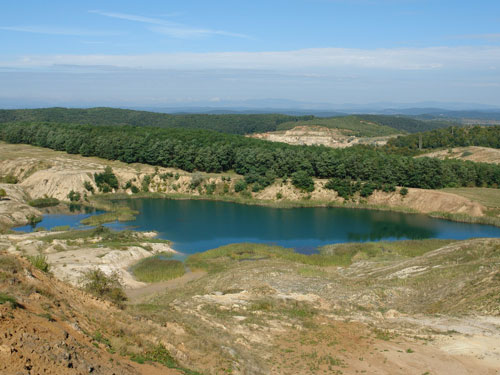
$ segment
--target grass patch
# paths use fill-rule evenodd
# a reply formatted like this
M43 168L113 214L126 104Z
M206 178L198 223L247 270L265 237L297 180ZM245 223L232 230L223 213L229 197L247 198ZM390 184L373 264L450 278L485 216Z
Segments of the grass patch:
M425 240L387 242L352 243L329 245L320 248L320 254L307 255L298 253L292 249L262 244L243 243L227 245L201 253L193 254L187 258L186 265L192 269L203 269L210 273L220 272L230 267L232 263L240 261L266 259L280 259L312 266L348 266L357 260L366 259L404 257L415 257L436 249L456 241L431 239ZM316 270L303 268L301 272L306 276L319 276L320 270Z
M136 354L131 356L130 359L138 363L143 364L147 362L155 362L163 365L169 368L175 369L186 375L202 375L195 371L182 367L178 363L171 355L168 351L163 344L159 344L142 354Z
M0 255L0 270L13 273L19 271L21 267L20 266L19 261L15 258L11 256Z
M500 208L500 189L486 188L447 188L442 190L444 191L455 194L480 203L487 207L492 208Z
M21 307L21 306L14 297L11 296L4 293L0 292L0 305L3 304L8 303L10 304L12 308L17 308Z
M32 200L28 202L29 205L33 207L40 208L50 207L58 205L60 203L58 199L54 198L40 198L38 199Z
M50 267L47 261L47 257L44 255L40 254L36 256L28 256L27 258L30 263L36 268L42 271L47 273L48 272Z
M324 256L331 257L336 260L337 264L343 266L348 266L357 260L370 259L390 260L399 257L416 257L449 244L457 241L453 240L427 239L425 240L410 240L389 242L387 241L359 243L344 243L324 246L320 248L320 253Z
M69 225L66 225L62 226L56 226L52 228L51 229L52 232L64 231L68 231L70 230L70 226Z
M100 225L111 222L117 221L124 222L129 221L133 221L138 212L131 209L127 207L122 207L111 212L107 212L99 215L94 215L82 220L80 224L95 226Z
M176 260L164 259L165 255L160 254L152 257L143 259L133 266L132 270L133 274L137 280L145 282L158 282L173 279L182 276L185 272L185 268L183 263Z

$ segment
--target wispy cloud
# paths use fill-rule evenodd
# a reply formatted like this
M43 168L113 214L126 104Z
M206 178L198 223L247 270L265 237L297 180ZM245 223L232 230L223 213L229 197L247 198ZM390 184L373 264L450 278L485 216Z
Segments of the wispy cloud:
M47 67L61 64L87 66L104 66L139 69L173 69L177 70L234 69L269 70L287 72L293 71L300 72L307 70L312 73L330 72L336 69L351 70L357 69L368 70L378 69L395 70L412 70L417 71L467 69L476 70L489 69L493 66L500 66L500 47L469 46L465 47L396 48L388 49L359 49L325 48L267 52L228 52L206 53L170 53L135 55L72 55L26 56L16 61L0 62L0 66L15 66L24 67L43 66Z
M457 38L464 39L469 39L488 40L500 40L500 33L486 33L484 34L469 34L457 36Z
M205 28L194 27L162 19L115 12L106 12L97 10L93 10L89 12L92 13L107 17L112 18L147 24L153 26L147 27L150 31L176 38L184 39L205 37L210 36L224 36L240 38L250 38L248 35L221 30Z
M121 35L123 34L118 32L102 31L88 30L82 29L64 28L49 26L0 26L0 30L9 31L30 33L50 35L75 36L114 36Z

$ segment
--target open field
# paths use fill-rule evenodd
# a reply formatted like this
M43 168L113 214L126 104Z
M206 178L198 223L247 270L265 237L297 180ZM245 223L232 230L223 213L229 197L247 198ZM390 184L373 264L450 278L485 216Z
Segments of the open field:
M500 150L492 148L484 147L472 146L467 147L458 147L429 152L419 156L420 157L433 157L441 159L445 159L447 158L454 159L467 160L475 162L480 162L489 163L500 164Z
M476 201L487 207L492 208L500 208L500 189L476 188L448 188L442 190L464 197L471 200Z

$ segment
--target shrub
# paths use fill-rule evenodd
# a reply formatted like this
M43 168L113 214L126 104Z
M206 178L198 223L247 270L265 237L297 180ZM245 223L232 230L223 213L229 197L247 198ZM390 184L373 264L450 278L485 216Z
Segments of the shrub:
M107 275L101 270L97 268L88 271L83 274L81 279L81 283L84 289L84 290L97 296L111 301L117 304L121 305L127 298L123 290L123 288L119 274L115 271L108 275Z
M59 200L55 198L37 198L39 199L32 200L28 202L29 205L33 207L40 208L55 206L59 204Z
M42 221L42 218L33 214L31 214L27 216L28 224L32 226L34 226L38 223Z
M72 202L76 202L81 200L81 194L78 192L73 191L75 190L71 190L67 197Z
M404 188L401 188L400 192L399 192L401 196L405 197L408 193L408 189L406 187L402 187Z
M151 182L151 176L148 175L144 176L141 186L143 192L148 192L149 190L149 186Z
M360 195L365 198L370 196L373 192L375 189L375 185L369 182L364 184L363 185L360 191Z
M113 172L111 167L107 166L104 171L105 172L99 173L94 173L94 179L96 184L100 191L105 192L109 192L113 189L118 189L119 185L116 176Z
M18 178L11 174L9 174L3 177L0 177L0 182L10 184L17 184L18 182Z
M283 198L283 196L281 192L277 192L276 195L276 199L279 200Z
M7 194L5 190L6 189L1 188L3 189L0 189L0 200L1 200L7 196Z
M247 189L247 182L246 184L245 180L241 179L242 180L239 180L235 183L234 188L235 192L238 192L236 193L243 191Z
M85 181L83 185L86 190L92 193L94 193L94 188L90 181Z
M36 268L42 271L47 273L48 272L50 267L47 261L47 257L44 255L40 254L36 256L28 256L27 258L32 265Z
M198 173L194 173L191 178L190 188L193 189L197 188L203 181L204 179L202 175L203 174L196 172Z
M206 193L207 195L211 195L215 192L216 188L216 184L215 183L211 183L211 184L206 185L205 190L206 188Z
M310 175L305 171L298 171L292 174L292 184L296 187L301 189L307 192L311 192L314 191L314 181Z

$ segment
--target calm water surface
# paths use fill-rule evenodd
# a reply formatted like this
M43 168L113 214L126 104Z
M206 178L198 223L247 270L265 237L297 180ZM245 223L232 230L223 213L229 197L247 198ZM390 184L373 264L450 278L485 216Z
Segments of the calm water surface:
M140 212L135 221L124 223L112 223L107 226L118 229L131 228L143 231L156 230L162 238L171 240L175 249L187 254L203 251L236 242L250 242L274 244L295 249L303 253L313 252L320 245L345 242L434 238L463 239L474 237L500 237L500 228L492 226L461 223L431 218L423 215L345 208L302 208L282 209L258 206L251 206L225 202L189 200L135 199L127 202L130 206ZM77 227L80 220L90 214L78 215L47 215L39 225L49 229L55 226L66 225ZM17 228L30 231L30 227Z

